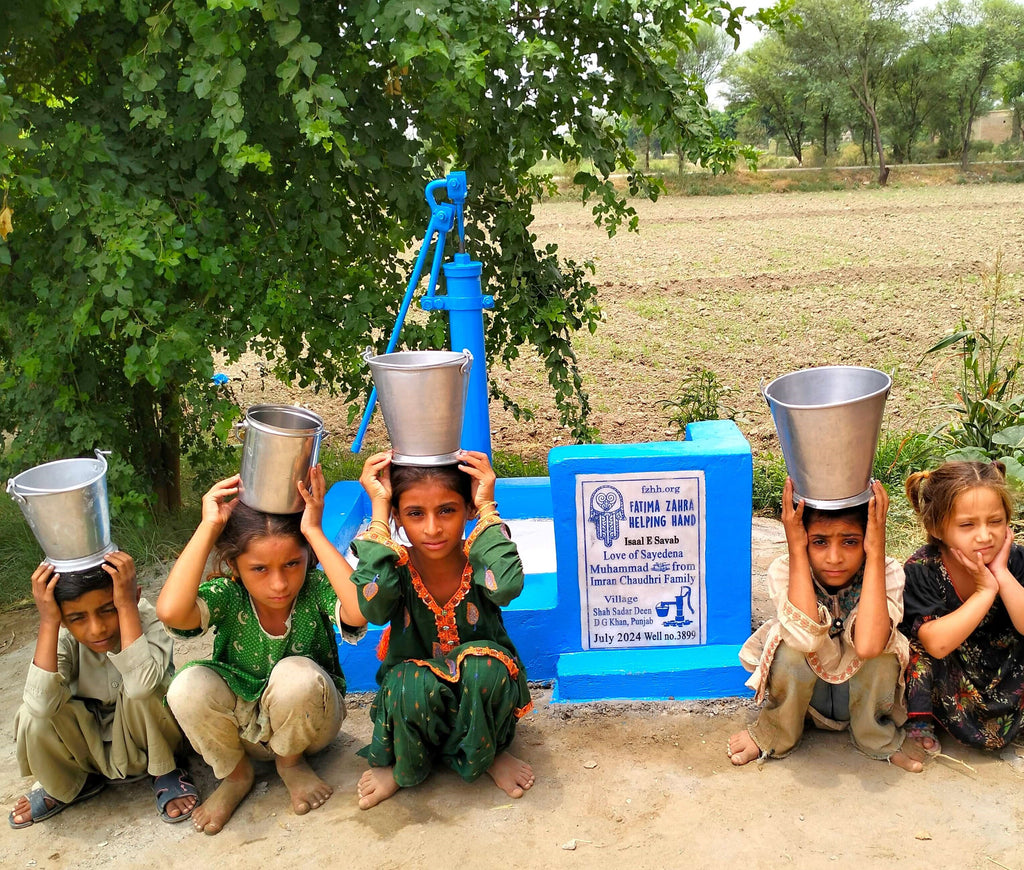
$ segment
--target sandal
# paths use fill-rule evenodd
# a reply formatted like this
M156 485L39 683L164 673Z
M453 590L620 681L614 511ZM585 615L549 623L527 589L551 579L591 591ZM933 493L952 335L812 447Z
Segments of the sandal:
M155 795L157 808L162 821L171 824L179 823L189 819L198 803L198 791L185 769L177 768L165 774L153 778L153 788ZM172 801L179 798L192 796L197 799L193 807L177 816L170 816L166 810L167 805Z
M89 774L79 793L69 802L62 802L48 794L42 786L38 786L30 791L26 796L29 802L31 818L21 822L14 822L15 810L9 812L9 824L11 828L18 829L25 828L49 818L61 812L68 807L93 797L103 790L107 783L106 779L96 774Z

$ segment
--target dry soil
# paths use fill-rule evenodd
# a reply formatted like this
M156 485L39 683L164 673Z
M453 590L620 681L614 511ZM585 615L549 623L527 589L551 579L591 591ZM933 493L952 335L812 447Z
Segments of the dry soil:
M918 776L858 755L842 734L810 732L791 758L733 769L725 754L726 738L754 715L745 700L552 706L548 689L535 690L536 711L523 721L513 749L535 768L538 783L522 800L512 801L485 780L467 786L445 770L368 813L356 808L355 785L364 764L354 753L370 736L366 697L353 698L341 734L314 764L337 792L323 808L297 818L275 773L267 768L224 832L212 838L160 823L146 782L117 787L42 824L18 832L0 825L0 864L5 867L262 866L450 867L920 868L1024 869L1024 762L1013 748L1002 758L947 744L947 752L964 763L939 760ZM537 234L577 259L594 259L606 320L597 334L580 340L580 357L603 437L609 442L664 439L667 421L657 402L674 396L685 373L707 366L738 391L730 398L754 447L772 446L771 424L758 397L757 382L806 365L852 363L896 370L888 426L920 429L942 417L933 406L948 398L950 375L919 362L921 353L987 299L981 276L1001 252L1007 292L1000 309L1007 323L1020 324L1024 265L1024 197L1019 186L993 185L668 200L640 206L642 234L607 237L575 203L546 204L538 209ZM7 808L32 783L17 776L11 723L32 653L34 612L0 615L0 799ZM533 424L514 424L499 408L491 411L496 448L537 456L564 440L536 365L527 360L512 373L491 372L538 413ZM343 405L270 384L248 362L235 369L240 402L304 399L343 437L350 435ZM754 618L766 616L763 569L783 542L777 524L755 519ZM215 785L199 759L191 765L204 795ZM195 641L176 650L179 662L203 653Z

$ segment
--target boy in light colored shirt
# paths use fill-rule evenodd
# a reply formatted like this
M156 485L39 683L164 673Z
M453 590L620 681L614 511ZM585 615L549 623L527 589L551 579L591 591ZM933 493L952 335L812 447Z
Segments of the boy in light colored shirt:
M133 558L121 551L108 554L102 566L60 576L50 564L42 563L32 575L32 590L40 621L35 653L15 722L18 759L22 775L37 777L37 785L17 801L8 818L12 828L23 828L50 817L97 794L111 781L131 781L151 774L159 813L164 821L174 823L188 819L197 801L196 789L174 758L182 736L163 700L173 672L172 644L149 603L141 599Z

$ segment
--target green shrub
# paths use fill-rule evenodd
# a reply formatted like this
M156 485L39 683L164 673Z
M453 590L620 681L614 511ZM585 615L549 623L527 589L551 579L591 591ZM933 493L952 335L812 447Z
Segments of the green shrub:
M864 164L864 157L863 152L860 146L852 142L848 142L841 145L835 154L833 159L836 166L860 166Z
M753 470L753 482L752 507L755 514L778 517L781 512L782 493L787 475L786 465L781 454L763 453L754 457Z
M722 400L735 390L721 383L716 373L704 367L684 377L679 395L674 399L660 400L659 405L668 412L667 421L670 427L674 428L676 437L683 438L688 424L695 421L735 418L735 411L722 407Z
M1024 326L1018 324L1007 332L999 317L999 306L1005 295L1003 288L1004 277L999 256L992 272L981 276L989 291L989 302L975 322L969 323L966 317L961 318L958 328L925 352L925 356L944 352L956 369L957 383L954 400L944 406L954 414L952 420L931 433L942 442L946 459L983 460L999 459L1006 464L1008 479L1018 487L1024 487L1024 399L1018 378L1024 365Z

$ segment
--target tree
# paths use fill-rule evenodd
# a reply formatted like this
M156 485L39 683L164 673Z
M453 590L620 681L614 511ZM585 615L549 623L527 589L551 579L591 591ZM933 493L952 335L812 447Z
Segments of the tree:
M889 174L878 115L879 100L889 69L898 57L904 41L903 10L906 0L800 0L794 8L802 20L802 27L788 29L784 40L792 47L797 63L813 71L817 79L844 83L858 103L869 121L879 166L879 185L885 185Z
M999 91L1005 105L1012 109L1012 125L1011 142L1020 145L1022 138L1022 122L1024 122L1024 59L1018 58L1004 66L1000 73L999 82Z
M685 41L679 45L676 63L676 70L684 75L691 88L705 93L706 101L706 88L717 80L724 63L733 51L733 43L729 36L723 29L708 22L699 20L685 33L689 38L689 45ZM678 170L681 175L684 167L683 150L678 148L677 155Z
M799 163L802 163L802 147L809 121L808 94L811 86L804 69L795 62L790 49L778 34L770 33L741 54L733 56L725 65L723 73L729 88L730 105L745 105L758 116L766 127L782 135Z
M966 4L960 0L945 0L936 6L929 18L930 33L926 43L936 65L941 71L942 93L939 131L953 153L959 153L962 168L966 169L969 162L971 137L974 122L991 104L999 71L1008 63L1018 59L1024 48L1024 6L1007 0L972 0Z
M358 399L369 380L356 352L392 325L408 272L404 251L425 230L424 183L455 167L469 171L468 242L501 300L487 327L492 361L508 365L527 347L543 358L563 423L579 438L588 436L588 402L571 344L573 331L597 327L596 289L586 279L587 265L566 261L531 234L532 204L547 187L530 170L545 153L567 161L589 158L597 169L576 176L608 232L637 219L609 176L624 166L631 194L654 197L659 186L634 165L622 118L641 115L668 132L690 158L720 170L732 164L737 146L717 135L703 94L681 75L663 45L678 45L699 17L718 22L734 37L743 18L719 0L627 3L383 0L333 4L309 0L48 0L14 0L0 18L0 183L14 212L14 230L0 244L0 428L9 435L0 449L8 469L106 446L115 449L111 489L140 503L174 507L179 501L179 456L201 465L228 430L235 408L211 380L216 355L231 360L255 350L280 378ZM404 331L409 346L441 346L445 323L433 317ZM515 408L516 397L492 390Z
M915 143L931 116L935 114L937 108L936 93L940 86L941 74L931 62L929 51L921 40L908 45L893 65L886 93L887 130L895 158L898 163L913 162L913 150Z

